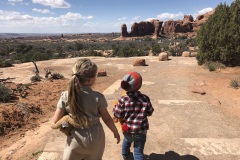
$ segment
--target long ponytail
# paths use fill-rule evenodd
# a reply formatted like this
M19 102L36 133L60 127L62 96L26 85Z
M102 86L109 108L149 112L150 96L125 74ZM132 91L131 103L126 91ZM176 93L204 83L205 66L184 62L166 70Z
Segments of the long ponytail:
M68 89L68 102L69 108L73 118L75 122L83 126L84 127L88 127L89 125L89 120L87 115L85 112L85 111L82 106L81 97L80 98L81 94L82 90L81 91L82 84L88 80L95 77L97 73L97 65L90 60L85 58L86 59L81 59L76 62L72 68L73 73L73 77L70 79Z

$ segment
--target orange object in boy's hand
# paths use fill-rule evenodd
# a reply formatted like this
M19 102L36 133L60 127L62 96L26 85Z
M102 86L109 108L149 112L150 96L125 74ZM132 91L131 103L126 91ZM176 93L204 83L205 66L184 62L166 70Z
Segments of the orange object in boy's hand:
M127 124L123 124L122 127L122 131L124 132L128 131L128 127Z
M115 107L118 103L118 100L114 100L114 105Z

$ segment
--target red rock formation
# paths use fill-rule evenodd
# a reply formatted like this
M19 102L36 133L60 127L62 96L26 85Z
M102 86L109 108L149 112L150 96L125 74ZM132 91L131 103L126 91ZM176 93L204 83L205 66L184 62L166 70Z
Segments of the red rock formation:
M193 17L190 15L184 15L184 16L183 20L176 20L178 21L170 20L165 22L164 25L164 32L165 34L178 33L183 33L192 32L193 26L192 27L193 21Z
M135 37L139 36L152 35L156 37L157 37L161 34L159 34L161 30L163 22L158 20L152 20L151 22L147 21L148 22L142 22L144 21L137 23L138 22L133 23L132 27L131 25L131 29L130 33L127 32L127 28L126 24L123 24L122 27L122 36L125 37Z
M175 20L177 21L171 20L165 21L163 27L163 21L160 21L156 19L152 20L149 22L138 22L140 23L135 22L131 27L131 29L130 33L127 32L127 28L126 24L122 24L122 37L133 37L138 36L153 35L153 38L156 38L160 36L160 34L172 35L176 33L187 33L196 34L196 33L205 22L207 21L208 17L214 13L214 10L205 14L201 15L198 16L194 22L192 15L184 15L184 16L183 20Z
M193 30L194 32L198 31L203 24L205 24L210 15L211 15L216 11L214 10L209 12L208 12L204 14L197 16L194 24L193 25Z
M127 27L126 24L123 24L121 28L122 33L121 31L122 34L120 35L123 37L128 37L129 36L127 31Z
M155 38L159 37L160 34L159 34L162 28L162 26L163 22L158 20L152 20L151 23L152 23L154 27L154 31L153 36Z

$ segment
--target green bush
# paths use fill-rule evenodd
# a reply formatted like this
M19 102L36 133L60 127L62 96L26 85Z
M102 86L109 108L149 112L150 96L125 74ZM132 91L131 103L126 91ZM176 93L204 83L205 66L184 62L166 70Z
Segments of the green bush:
M188 39L187 39L185 43L187 44L185 45L192 46L196 46L197 43L195 38L190 38Z
M144 39L144 41L153 41L153 39L149 36L145 36Z
M35 82L43 80L42 79L42 77L38 75L34 75L36 76L33 76L30 78L31 82Z
M27 53L34 48L33 47L32 45L20 44L18 46L17 44L16 51L18 53L24 54Z
M154 44L152 48L153 55L158 55L161 51L161 46L158 44Z
M240 38L240 31L239 33L240 27L240 0L234 0L230 6L220 3L215 10L214 14L209 17L207 21L200 29L197 34L197 44L199 48L197 57L198 64L202 65L204 62L209 61L220 62L228 66L233 66L240 65L240 44L239 46Z
M216 69L214 65L213 64L209 64L208 67L209 71L215 71Z
M176 37L179 39L185 39L189 38L185 35L180 35Z
M59 73L52 73L51 76L52 79L63 79L65 77Z
M0 68L7 67L12 67L13 65L11 61L7 60L0 60Z
M230 81L230 86L236 89L240 86L239 82L235 79L234 79Z
M11 96L12 90L6 87L4 84L0 83L0 102L9 102L11 100Z
M230 81L230 86L236 89L238 89L240 86L240 76L236 78L235 78Z
M51 54L50 56L48 53L44 52L37 52L32 54L30 59L28 60L33 61L42 61L50 59Z
M134 43L126 43L128 44L121 43L123 44L113 45L112 48L113 52L112 53L113 56L122 57L126 57L141 56L146 56L148 53L144 51L144 50L140 48ZM146 47L145 45L145 47L143 46L145 49Z
M84 47L82 43L76 42L75 43L75 49L78 51L82 50Z
M214 71L218 69L223 69L227 67L223 64L219 62L205 62L205 64L203 64L207 67L205 68L208 68L209 71Z

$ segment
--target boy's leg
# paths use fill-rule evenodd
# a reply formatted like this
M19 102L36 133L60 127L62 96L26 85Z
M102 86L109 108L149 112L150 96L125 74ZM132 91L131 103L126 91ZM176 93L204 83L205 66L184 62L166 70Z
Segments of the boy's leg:
M127 158L130 154L130 150L131 144L133 141L132 135L127 133L123 133L124 137L124 139L122 145L122 155L124 160L127 160Z
M144 154L143 152L146 140L146 134L136 134L138 135L134 135L134 160L143 160L144 158Z

